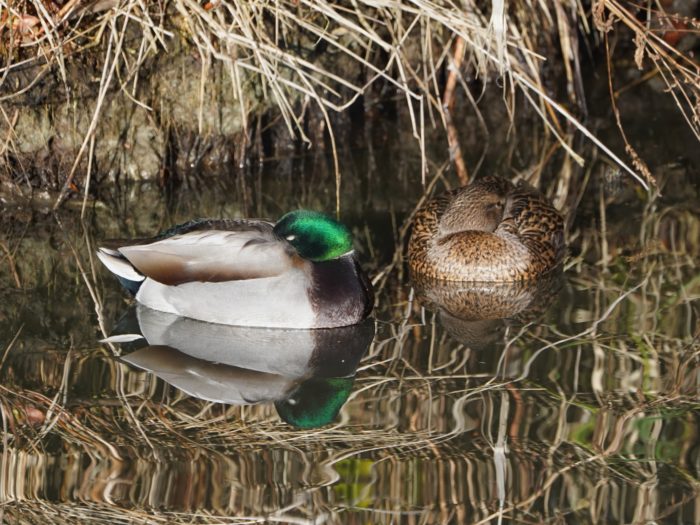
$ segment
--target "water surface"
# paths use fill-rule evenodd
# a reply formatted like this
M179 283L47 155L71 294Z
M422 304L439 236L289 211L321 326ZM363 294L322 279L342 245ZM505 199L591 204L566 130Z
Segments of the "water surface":
M213 180L191 176L169 193L149 183L116 188L90 204L84 219L69 205L56 216L24 207L7 208L2 226L4 256L0 264L0 402L3 430L0 512L8 523L462 523L700 523L698 318L700 222L696 188L689 171L658 161L665 196L652 202L630 182L601 169L591 173L568 234L569 256L562 273L537 286L505 289L431 288L410 281L403 258L405 223L422 195L418 154L391 142L386 150L350 149L344 152L341 215L355 235L358 254L377 289L376 333L357 354L357 368L323 376L324 384L314 384L305 399L326 399L341 391L338 413L314 428L297 428L284 419L275 401L296 392L306 373L237 361L225 373L248 386L224 403L214 402L142 364L125 363L122 354L153 359L128 344L99 343L118 331L132 307L126 295L93 255L102 239L147 236L191 217L277 217L296 207L335 210L335 179L326 156L301 155ZM496 306L486 316L473 308L474 297L489 295ZM543 185L554 195L556 162L542 173ZM499 162L487 160L485 169L499 169ZM163 357L169 367L180 357Z

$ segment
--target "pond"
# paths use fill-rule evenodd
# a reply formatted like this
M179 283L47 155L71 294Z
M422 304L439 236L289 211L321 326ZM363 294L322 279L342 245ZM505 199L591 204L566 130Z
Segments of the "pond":
M580 172L578 201L559 199L570 214L564 270L536 283L502 287L428 286L411 281L404 258L408 223L426 188L421 184L419 151L399 133L377 125L378 140L342 149L341 218L353 231L358 256L373 281L377 301L373 321L323 337L199 324L138 308L94 255L104 239L147 237L193 217L277 217L300 206L332 213L336 205L335 178L329 156L304 152L213 178L189 174L166 192L155 183L123 183L91 200L81 220L80 199L72 199L55 216L38 206L7 205L3 213L0 276L0 404L3 433L0 514L7 523L693 523L700 521L699 312L700 214L692 168L661 158L655 168L663 196L652 200L634 183L594 160L590 171ZM482 170L504 170L499 149L509 138L494 136ZM546 151L552 146L539 126L531 135L521 130L520 146ZM454 176L431 164L426 187L455 186ZM543 187L555 198L560 157L542 172ZM115 336L141 332L147 340ZM529 164L516 151L511 162Z

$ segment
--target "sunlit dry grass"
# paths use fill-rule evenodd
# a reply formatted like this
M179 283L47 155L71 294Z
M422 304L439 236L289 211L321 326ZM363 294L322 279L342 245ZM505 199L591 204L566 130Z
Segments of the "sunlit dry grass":
M88 193L92 167L80 162L92 158L100 116L114 89L123 92L133 103L153 111L140 100L139 77L149 58L167 52L176 38L189 41L200 57L201 101L208 97L208 76L214 62L228 70L232 98L238 101L245 131L249 126L244 120L264 100L273 101L289 132L310 144L303 121L310 105L320 110L334 153L337 147L331 113L342 112L378 84L389 86L406 100L412 134L422 155L422 173L427 176L426 129L433 126L450 128L455 89L467 96L463 101L478 110L468 81L478 77L487 89L501 90L510 115L518 112L518 99L533 108L574 162L582 165L585 159L573 147L574 130L582 132L645 187L654 179L631 143L627 147L633 169L598 140L582 124L586 106L581 73L581 35L593 42L601 36L609 56L613 55L607 41L614 36L622 40L634 37L636 48L627 47L641 69L649 63L664 81L691 129L699 136L697 106L700 76L695 60L669 43L665 28L672 16L661 11L658 2L645 10L636 3L618 0L594 1L588 13L579 2L568 6L558 1L536 2L466 1L458 6L443 2L416 0L410 2L369 0L335 3L313 0L258 1L254 2L175 0L168 2L145 2L137 0L104 0L87 4L75 1L7 0L0 2L0 41L7 61L0 69L0 84L31 65L36 67L36 77L18 93L5 88L0 115L4 130L1 153L9 156L18 150L11 132L17 115L8 104L37 85L50 69L58 72L67 87L74 80L67 77L66 63L99 48L99 87L90 123L65 183L63 196L78 173ZM561 78L568 98L560 101L545 85L545 69ZM453 156L459 154L459 135L454 128L449 135ZM685 34L692 39L698 22L685 16ZM336 189L340 192L341 168L335 154ZM611 82L612 105L621 88ZM443 93L446 72L451 86L449 94Z
M591 169L582 184L566 188L550 178L549 194L561 197L570 218L567 281L557 303L545 317L504 322L502 336L484 353L448 331L436 313L424 309L404 272L403 253L412 208L421 198L401 205L392 246L377 241L368 223L356 225L364 244L391 262L371 267L380 302L377 312L379 334L361 365L351 397L334 424L311 431L296 430L280 422L272 406L232 407L195 400L145 373L132 370L118 360L119 346L96 345L125 304L114 292L105 302L105 286L91 258L93 243L76 216L35 234L17 226L3 231L0 258L3 302L16 300L25 292L36 317L62 309L60 333L47 336L41 324L18 325L3 337L0 396L3 436L0 514L20 523L44 523L48 515L56 523L167 523L350 522L481 523L499 518L541 523L647 522L672 517L685 522L698 497L698 326L700 221L693 206L628 199L639 208L634 223L609 216L615 204ZM306 100L339 111L366 86L346 80L334 91L321 84L341 83L332 72L314 70L288 49L269 56L271 47L249 48L229 35L238 24L256 22L255 32L269 31L252 4L211 10L186 1L171 3L189 17L187 29L205 60L225 60L246 83L262 74L265 89L287 101ZM405 71L405 82L394 76L402 55L401 47L383 51L385 62L380 67L368 57L381 46L377 34L391 29L409 42L410 31L399 31L398 5L373 3L373 19L359 19L355 7L323 5L326 29L314 37L363 49L362 60L372 79L391 82L412 101L424 100L423 118L440 117L441 98L433 65L449 61L450 45L445 45L442 56ZM511 45L499 60L495 37L453 20L457 30L446 38L470 38L494 49L468 58L483 78L491 78L502 66L516 78L527 78L538 70L511 63L519 52ZM119 50L119 23L143 23L141 2L96 15ZM111 211L101 222L111 236L154 233ZM279 33L312 15L282 1ZM439 13L406 8L407 19L427 34ZM429 166L426 192L451 184L443 164ZM299 124L298 107L289 101L287 119L292 130ZM544 141L534 158L551 159L552 143ZM573 221L583 199L589 217ZM483 12L472 21L477 28L489 27ZM344 31L338 17L350 17L354 25ZM145 217L149 229L165 219ZM263 34L270 47L283 40ZM416 110L413 131L423 125ZM42 308L47 301L57 301L57 309ZM111 60L127 60L116 51ZM164 44L153 35L155 49ZM151 200L138 209L153 209Z

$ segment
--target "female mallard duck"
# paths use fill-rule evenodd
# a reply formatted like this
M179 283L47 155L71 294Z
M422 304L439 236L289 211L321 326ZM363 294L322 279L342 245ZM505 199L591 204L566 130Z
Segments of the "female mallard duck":
M417 212L408 249L408 260L412 272L427 278L454 281L511 282L536 278L556 267L563 258L565 250L562 217L543 195L523 181L517 185L501 177L487 177L460 188L447 192L429 201Z
M322 213L300 210L286 214L276 224L263 220L223 220L197 219L170 229L154 240L116 248L99 248L98 257L135 296L137 301L153 309L209 322L230 325L304 329L340 327L355 324L368 316L374 304L371 285L354 256L350 231L343 225Z

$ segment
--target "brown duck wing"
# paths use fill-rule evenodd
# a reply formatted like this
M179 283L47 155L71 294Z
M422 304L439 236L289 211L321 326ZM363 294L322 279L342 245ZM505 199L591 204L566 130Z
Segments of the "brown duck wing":
M510 232L518 236L531 253L535 255L534 262L542 268L536 271L544 271L557 265L565 256L564 223L562 216L544 196L537 190L525 183L521 182L513 193L509 196L503 221L497 230L501 233Z
M178 233L154 242L121 247L118 251L142 274L165 285L176 285L192 281L215 282L252 279L277 276L288 270L293 264L294 251L290 245L274 236L271 224L260 222L247 229L240 222L234 230L207 230L193 229L183 233Z

